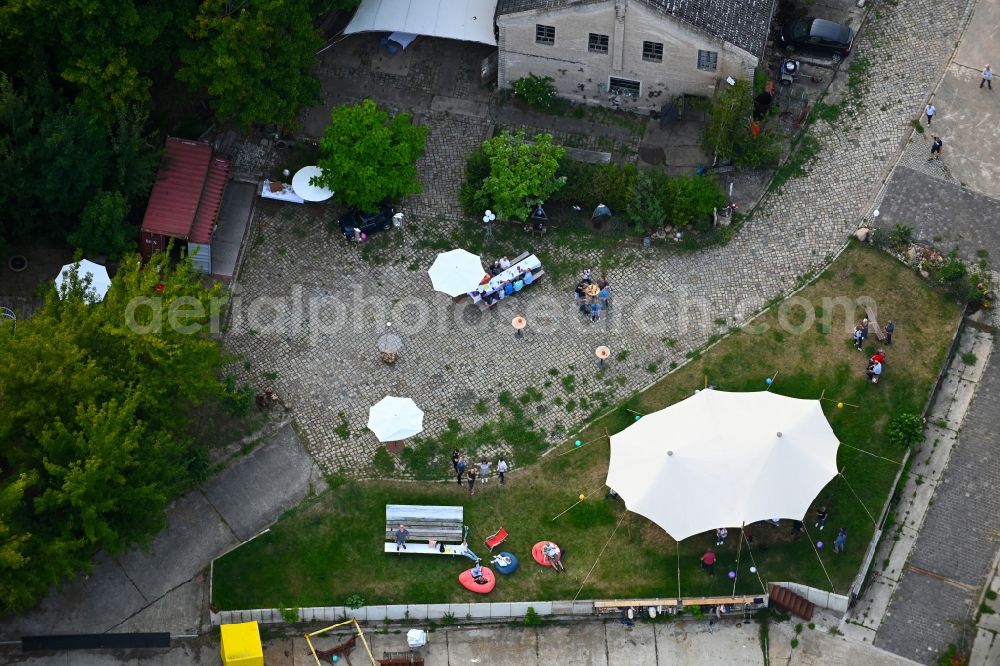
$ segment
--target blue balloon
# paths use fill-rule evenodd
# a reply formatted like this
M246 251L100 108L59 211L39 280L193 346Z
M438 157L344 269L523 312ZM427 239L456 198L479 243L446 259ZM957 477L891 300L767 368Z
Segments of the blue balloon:
M636 415L634 419L636 421L640 420L641 416L640 415Z
M575 442L575 446L578 447L582 446L582 441L580 440L576 440Z
M819 549L823 548L824 544L824 542L822 541L817 541L816 543L816 547Z
M767 385L771 385L773 380L772 379L771 377L767 377L765 381Z

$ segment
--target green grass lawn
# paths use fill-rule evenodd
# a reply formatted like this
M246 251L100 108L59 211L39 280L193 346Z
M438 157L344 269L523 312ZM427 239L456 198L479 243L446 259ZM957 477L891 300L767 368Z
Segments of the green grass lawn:
M823 402L831 425L842 442L897 461L904 453L881 436L891 414L921 411L942 362L961 310L895 261L867 247L852 246L782 313L786 322L799 324L810 314L818 319L802 335L780 330L778 306L586 428L535 464L510 475L506 486L481 485L473 498L455 483L339 481L326 493L301 505L264 535L215 562L212 603L222 609L343 605L348 596L357 592L369 603L426 603L482 600L457 585L457 575L471 564L464 558L383 554L384 504L396 503L464 505L471 547L485 557L484 538L502 525L512 534L505 547L523 559L519 572L499 582L490 600L701 596L733 593L727 570L739 568L736 592L761 592L761 582L748 569L755 562L763 581L795 581L825 589L831 588L809 539L791 540L790 522L754 524L753 561L744 548L737 568L737 529L731 529L712 578L699 569L699 555L714 543L714 533L700 534L677 544L658 527L604 496L609 447L606 432L615 433L635 420L632 412L649 413L681 400L708 382L726 391L764 390L766 377L777 373L771 390L803 399L825 396L858 406L838 409L833 401ZM818 552L837 592L844 593L857 573L874 526L867 513L878 516L899 466L842 445L837 460L846 480L837 477L820 493L814 505L827 504L831 516L822 538L829 545ZM896 334L881 383L873 387L864 376L864 359L874 348L874 338L863 356L849 341L850 325L864 314L833 308L831 327L823 327L823 298L874 298L881 320L895 319ZM530 561L531 544L549 538L564 547L568 575L556 575ZM840 524L849 528L847 552L835 557L831 544ZM688 498L691 503L711 501L712 487ZM587 499L558 519L553 519L584 493ZM450 472L450 464L442 462L441 477ZM576 450L571 442L578 438L586 443Z

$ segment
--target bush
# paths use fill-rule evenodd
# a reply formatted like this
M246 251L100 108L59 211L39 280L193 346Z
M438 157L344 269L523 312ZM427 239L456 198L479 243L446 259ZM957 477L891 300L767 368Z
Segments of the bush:
M529 606L526 611L523 621L524 626L540 626L543 621L541 617L533 607Z
M626 214L638 234L645 234L665 224L668 215L663 200L663 176L657 172L640 171L637 176L633 200L626 209Z
M359 608L365 605L365 597L356 593L351 595L346 599L345 604L347 606L350 608L355 609Z
M550 77L542 77L532 74L513 81L512 85L515 95L525 100L529 107L541 110L550 110L554 108L558 99L556 90L553 84L554 79Z
M613 213L626 211L634 199L639 169L632 165L604 164L589 164L565 158L560 165L559 175L565 178L565 184L561 190L552 197L555 201L582 206L588 212L601 203L607 205Z
M887 425L886 433L890 441L894 444L902 446L910 446L924 441L925 437L923 430L923 420L919 415L910 413L901 413L892 417Z
M902 224L896 224L891 234L891 242L900 250L904 249L911 243L914 231L913 228Z
M700 220L707 220L715 208L723 206L726 200L724 195L714 180L706 176L693 176L687 177L670 178L667 182L667 217L674 225L681 227Z
M937 276L938 280L941 284L956 284L966 276L967 270L965 264L960 260L956 259L952 259L948 262L939 268Z
M709 119L706 131L706 142L720 158L731 161L738 166L747 167L757 167L776 163L780 155L780 148L775 133L765 126L755 137L752 131L753 124L752 117L753 102L751 98L750 87L746 81L738 81L735 85L728 87L712 101L709 111Z

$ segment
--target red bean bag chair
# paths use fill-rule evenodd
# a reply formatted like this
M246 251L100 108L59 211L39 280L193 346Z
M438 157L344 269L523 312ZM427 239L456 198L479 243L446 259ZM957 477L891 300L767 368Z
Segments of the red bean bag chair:
M532 548L532 557L539 565L546 566L553 566L544 553L543 549L547 544L552 543L558 548L558 545L548 541L542 541L535 544Z
M486 567L482 567L482 577L487 581L483 584L477 583L472 576L471 569L465 571L460 574L458 578L461 585L470 591L481 594L486 594L492 591L495 587L496 579L494 572Z

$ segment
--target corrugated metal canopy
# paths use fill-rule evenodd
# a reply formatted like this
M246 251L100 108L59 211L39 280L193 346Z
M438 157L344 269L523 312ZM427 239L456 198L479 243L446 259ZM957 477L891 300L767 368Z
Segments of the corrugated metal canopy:
M186 140L173 137L167 137L163 159L149 199L142 226L142 231L188 240L195 221L212 158L213 149L209 143Z
M197 243L211 243L213 232L219 213L228 180L230 168L230 161L217 157L212 159L206 181L201 195L200 202L194 223L190 235L190 241Z
M344 32L348 34L370 31L400 32L483 43L493 46L497 44L494 31L494 17L498 0L363 0Z

